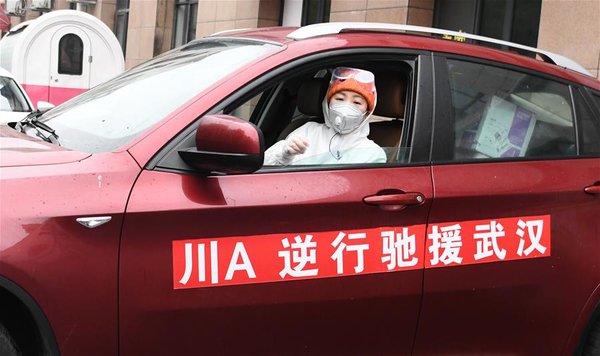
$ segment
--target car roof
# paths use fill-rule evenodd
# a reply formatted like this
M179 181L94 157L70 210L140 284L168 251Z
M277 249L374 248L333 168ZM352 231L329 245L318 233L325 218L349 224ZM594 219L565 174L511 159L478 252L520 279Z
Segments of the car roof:
M600 82L589 73L583 66L571 59L564 56L547 51L514 43L466 33L419 26L379 23L349 22L340 23L325 23L310 25L302 27L276 27L222 31L211 36L217 37L226 36L249 38L285 45L299 45L308 41L352 36L354 34L367 34L373 38L375 45L378 39L388 38L392 36L398 37L398 47L411 48L407 43L414 43L414 48L433 51L466 55L506 63L518 64L523 67L537 70L585 85L600 90ZM489 47L479 44L460 42L470 40L486 44L501 45L505 47L529 52L534 54L540 59L535 59L510 50L503 50ZM410 37L411 41L404 41ZM546 64L541 66L537 64Z

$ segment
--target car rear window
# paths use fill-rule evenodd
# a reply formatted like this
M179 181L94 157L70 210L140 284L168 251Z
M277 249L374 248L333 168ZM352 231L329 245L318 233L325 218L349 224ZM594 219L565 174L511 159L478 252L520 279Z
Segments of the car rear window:
M547 79L503 68L457 60L448 60L448 66L455 123L455 136L454 159L496 159L526 157L555 157L577 155L573 113L569 86Z

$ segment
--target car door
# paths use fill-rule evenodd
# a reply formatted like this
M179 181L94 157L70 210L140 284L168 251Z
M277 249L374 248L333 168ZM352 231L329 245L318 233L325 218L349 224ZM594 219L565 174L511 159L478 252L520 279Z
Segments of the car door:
M437 109L432 172L435 195L428 227L423 304L414 354L558 354L562 352L581 311L600 280L597 251L600 247L598 236L600 202L597 195L586 194L585 189L600 182L600 160L597 152L587 152L577 145L582 129L576 125L576 117L582 119L583 113L572 106L572 89L568 83L552 77L463 58L438 58L436 64ZM600 137L597 124L587 127L591 136Z
M421 298L425 226L432 196L431 172L426 160L429 144L428 126L431 118L431 66L427 55L421 61L412 88L419 88L411 103L411 126L424 128L409 141L412 159L404 163L337 167L285 167L266 169L251 174L231 175L199 175L187 169L165 168L165 161L143 171L132 190L123 231L120 265L120 350L122 354L259 353L411 353ZM213 113L240 98L257 96L250 85L216 107ZM297 64L289 64L278 70L283 74L296 73ZM396 199L408 198L413 206L402 206ZM193 138L194 130L185 133ZM369 196L373 203L364 202Z

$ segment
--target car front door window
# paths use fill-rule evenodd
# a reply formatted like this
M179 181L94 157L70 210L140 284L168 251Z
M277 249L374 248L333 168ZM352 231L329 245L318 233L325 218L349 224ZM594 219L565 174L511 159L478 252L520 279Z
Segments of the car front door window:
M407 61L396 65L395 71L388 69L395 64L389 63L381 68L368 63L362 63L376 74L377 102L374 113L367 122L351 133L338 134L327 136L327 126L324 122L323 101L329 82L332 65L320 70L315 70L277 85L232 108L226 108L225 113L247 120L251 120L260 127L264 135L267 148L265 166L288 166L277 159L287 142L293 138L302 137L307 143L307 152L295 156L293 165L301 166L362 164L375 163L408 163L410 141L400 144L406 121L410 121L406 114L409 110L405 109L410 88L411 68ZM360 136L361 140L348 140L350 136Z

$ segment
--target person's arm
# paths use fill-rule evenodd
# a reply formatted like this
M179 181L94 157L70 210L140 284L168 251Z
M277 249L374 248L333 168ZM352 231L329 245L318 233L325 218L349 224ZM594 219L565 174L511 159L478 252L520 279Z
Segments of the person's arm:
M308 140L302 135L299 134L304 132L303 127L300 127L294 131L284 140L279 141L265 151L264 165L287 165L291 164L295 156L304 153L308 147Z
M286 140L281 140L276 143L269 148L265 151L264 160L264 165L288 165L293 160L293 156L284 156L284 147L286 144Z

